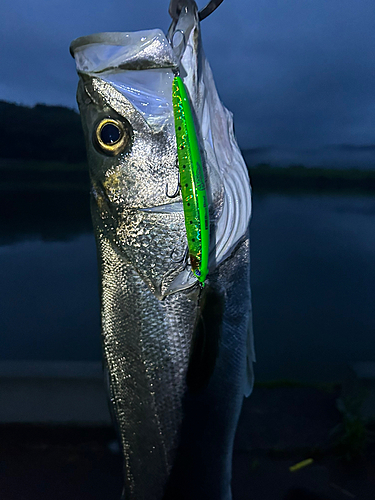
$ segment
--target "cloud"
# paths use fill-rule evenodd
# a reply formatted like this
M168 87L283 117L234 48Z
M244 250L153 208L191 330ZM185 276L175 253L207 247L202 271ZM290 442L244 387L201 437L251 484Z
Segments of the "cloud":
M234 112L236 132L242 147L274 146L303 147L345 143L362 144L374 142L375 112L373 55L375 51L375 19L372 0L274 0L254 1L226 0L213 15L201 24L205 51L213 69L220 96L227 107ZM0 98L30 104L37 102L75 106L75 91L77 80L74 63L68 52L70 41L79 36L101 31L129 31L158 27L167 30L170 20L167 12L168 2L115 0L104 2L97 0L56 0L52 2L45 0L16 0L2 5L0 12L0 28L7 49L1 52Z

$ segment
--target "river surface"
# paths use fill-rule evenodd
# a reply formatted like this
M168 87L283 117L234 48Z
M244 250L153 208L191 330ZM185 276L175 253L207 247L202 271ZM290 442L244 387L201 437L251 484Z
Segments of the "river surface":
M334 381L342 379L353 361L375 361L375 198L362 196L308 195L297 196L270 194L255 197L251 230L252 260L252 285L255 343L257 355L256 374L258 380L287 379ZM47 241L28 235L26 239L0 245L0 307L1 321L0 360L99 360L101 356L97 266L94 236L89 233L82 233L64 241Z

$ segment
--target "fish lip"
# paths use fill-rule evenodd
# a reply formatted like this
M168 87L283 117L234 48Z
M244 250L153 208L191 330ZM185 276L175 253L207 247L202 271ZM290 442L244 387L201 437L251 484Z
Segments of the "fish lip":
M138 206L137 210L139 211L151 213L167 213L165 214L179 213L183 212L183 205L182 201L180 202L176 202L160 205L149 207L145 207L139 208Z

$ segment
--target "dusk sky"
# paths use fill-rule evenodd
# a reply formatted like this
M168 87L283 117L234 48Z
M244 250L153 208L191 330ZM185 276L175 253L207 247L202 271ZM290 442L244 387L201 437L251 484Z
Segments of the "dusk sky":
M330 145L348 144L361 146L375 144L375 2L371 0L227 0L201 25L205 51L212 68L221 99L234 114L237 137L242 148L258 148L270 146L281 148L312 148ZM70 42L77 37L103 31L132 31L158 27L166 31L170 22L167 10L170 1L90 0L14 0L1 3L0 30L2 39L0 85L0 99L31 105L37 103L60 104L74 108L77 79L74 62L69 53Z

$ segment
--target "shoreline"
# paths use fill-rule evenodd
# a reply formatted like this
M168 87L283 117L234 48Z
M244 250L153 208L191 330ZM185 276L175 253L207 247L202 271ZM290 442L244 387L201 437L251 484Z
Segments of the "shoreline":
M329 391L313 387L296 386L255 387L252 395L244 400L234 446L232 487L234 500L338 500L346 498L359 498L363 500L372 500L374 488L375 448L371 433L374 429L374 424L368 428L361 421L364 437L349 428L337 404L343 394L341 386ZM78 490L81 498L118 500L122 482L122 459L115 432L109 418L104 422L51 421L37 422L0 422L1 441L0 460L3 466L0 471L0 485L4 498L35 498L46 500L55 495L56 484L59 484L59 498L75 498ZM65 371L60 364L55 374L60 381L64 374L70 377L71 389L93 376L98 383L99 363L79 375L78 364ZM61 398L62 393L56 393L55 398L65 411L77 411L73 404ZM41 380L42 373L29 364L28 373ZM52 401L47 399L39 402L41 408L47 408ZM47 477L48 481L38 481L39 477ZM102 398L106 395L102 381ZM91 414L98 414L91 405ZM29 392L28 403L33 398Z
M375 192L375 170L356 168L339 168L306 167L302 165L292 165L284 167L277 167L266 164L247 164L254 193L278 192L283 193L358 193L371 194ZM0 191L60 191L64 192L71 191L88 191L90 185L88 169L86 162L72 163L53 161L44 161L0 158Z

